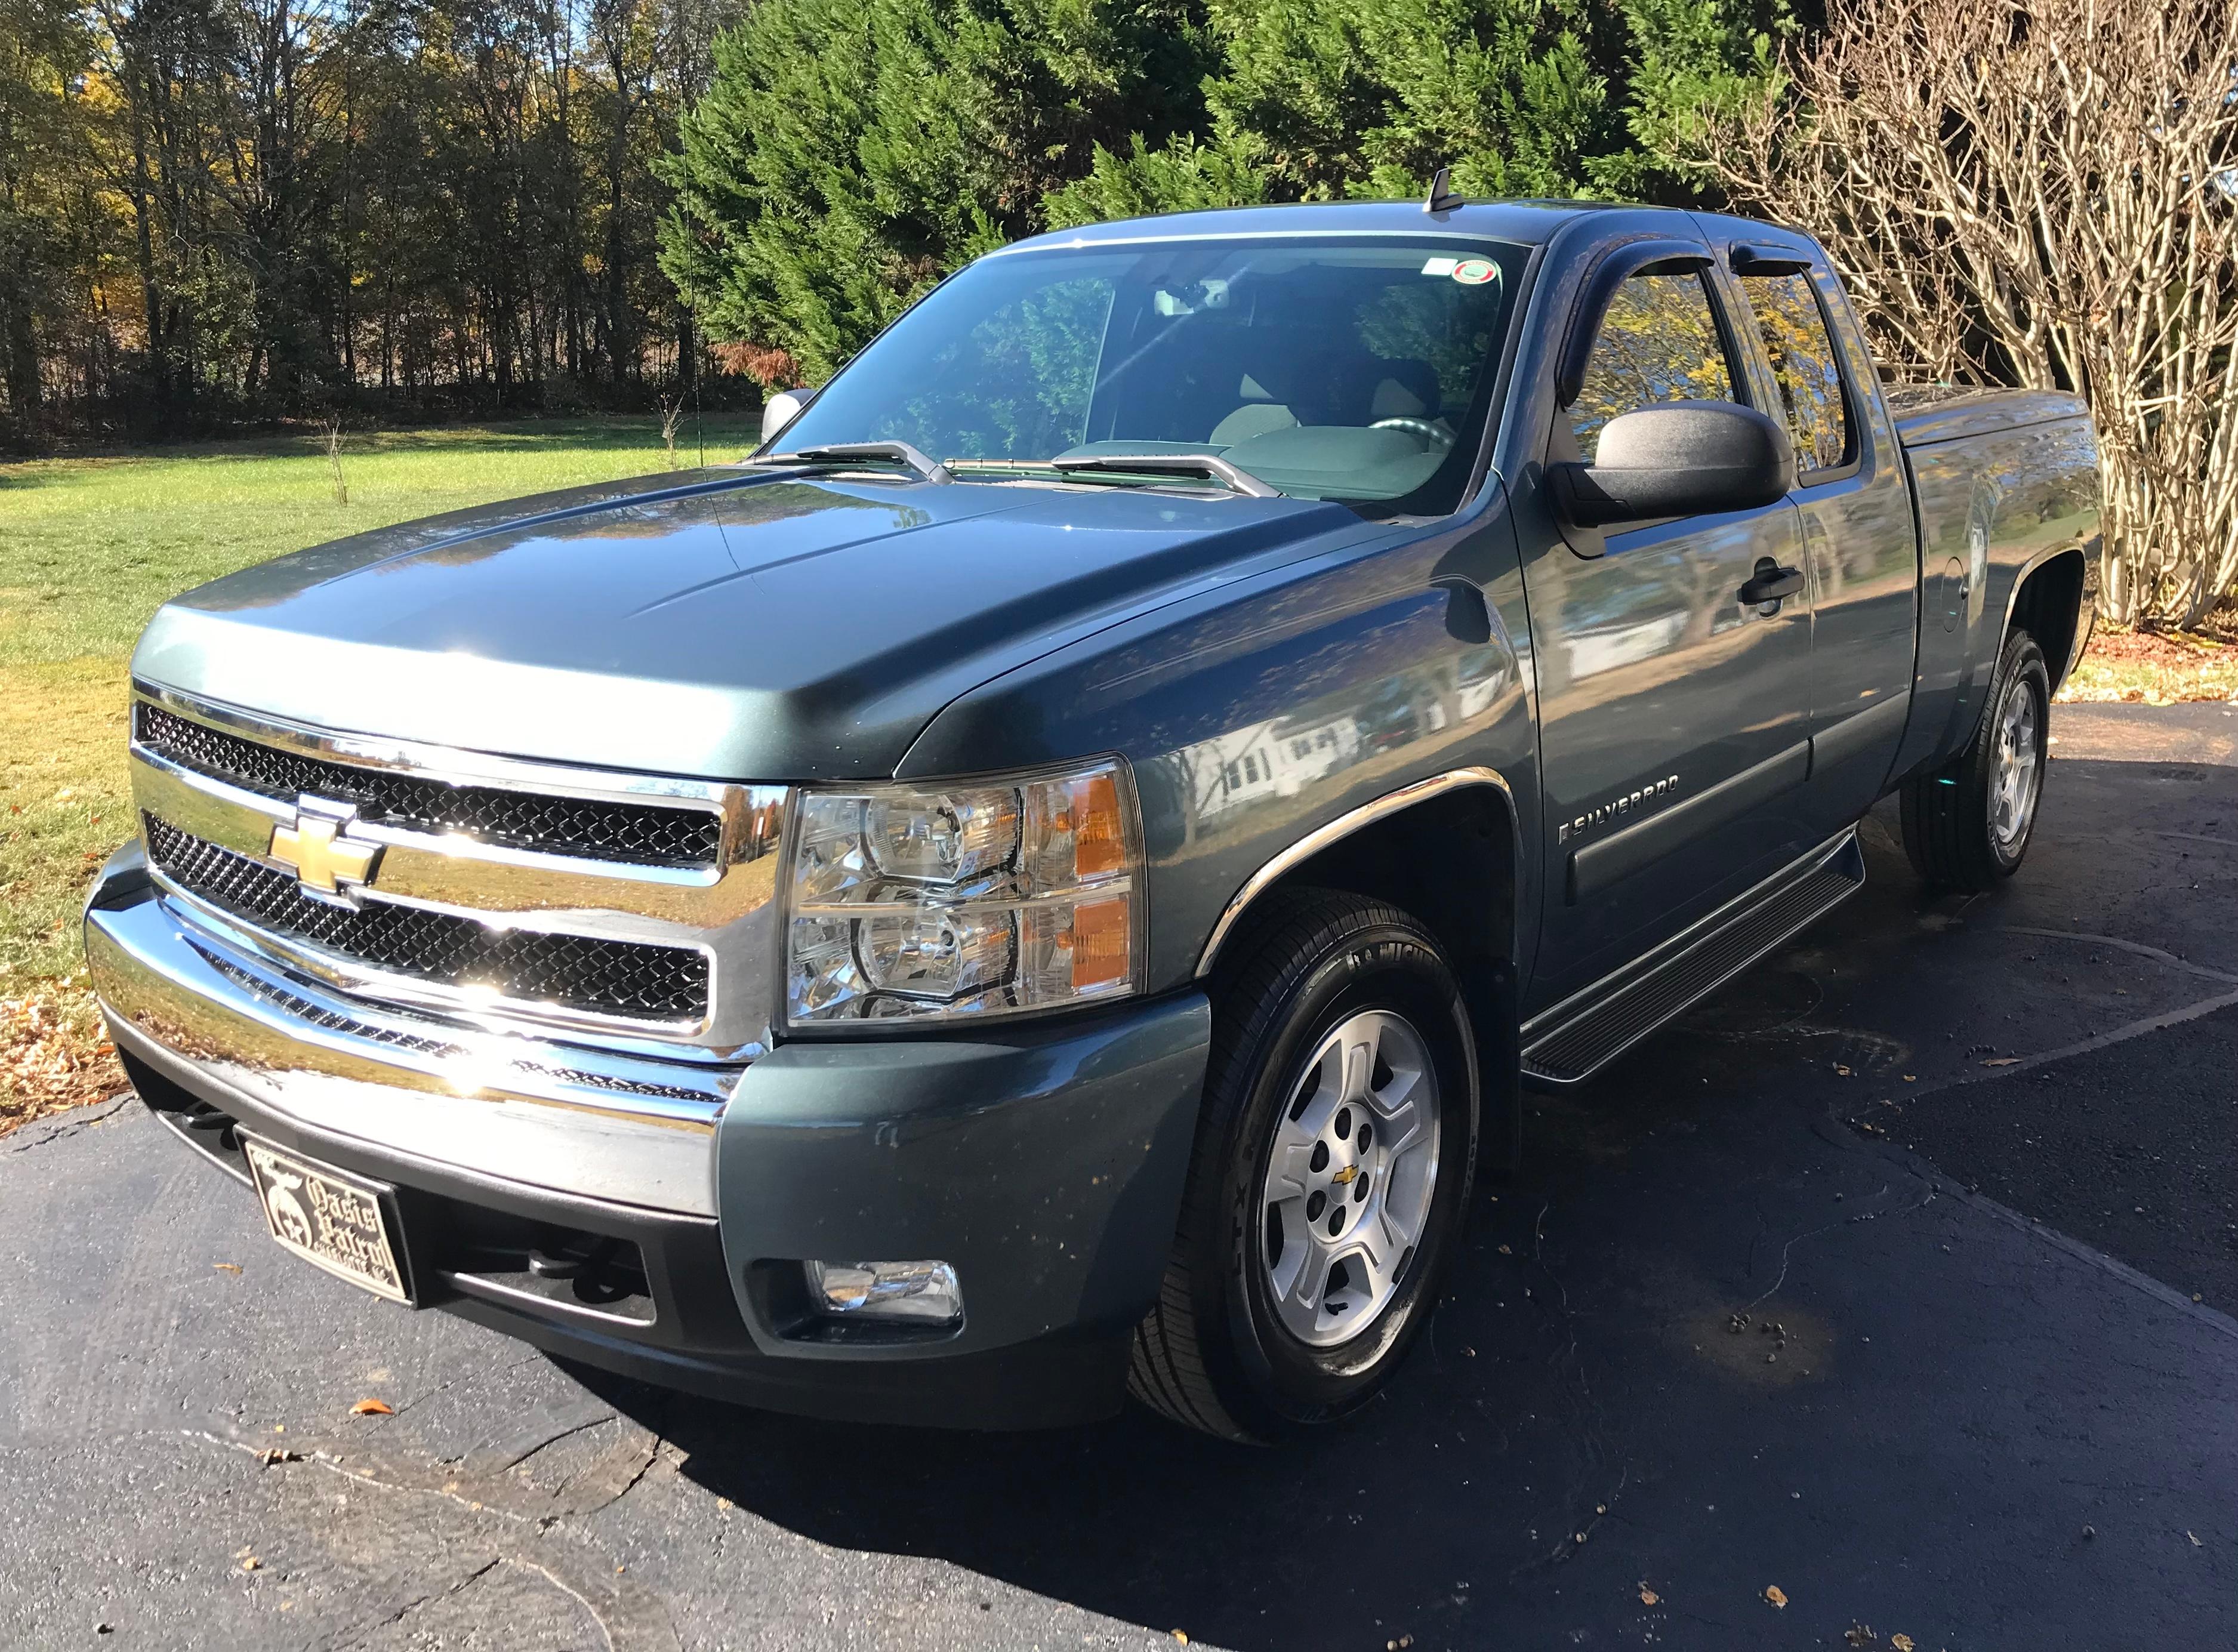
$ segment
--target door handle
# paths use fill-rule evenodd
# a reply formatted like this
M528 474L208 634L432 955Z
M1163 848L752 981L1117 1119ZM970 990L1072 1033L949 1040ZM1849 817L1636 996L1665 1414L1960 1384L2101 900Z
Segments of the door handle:
M1767 556L1758 560L1752 577L1740 587L1738 594L1739 602L1745 606L1775 604L1801 591L1804 584L1804 574L1799 570L1781 566Z

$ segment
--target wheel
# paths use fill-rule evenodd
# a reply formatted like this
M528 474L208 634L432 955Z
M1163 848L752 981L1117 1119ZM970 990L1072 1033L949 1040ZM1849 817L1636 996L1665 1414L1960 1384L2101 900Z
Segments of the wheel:
M1399 909L1347 893L1303 890L1280 896L1251 926L1215 981L1213 1045L1182 1216L1159 1301L1136 1334L1129 1386L1138 1397L1169 1418L1232 1440L1271 1442L1335 1422L1370 1401L1400 1363L1434 1304L1467 1207L1477 1157L1478 1070L1469 1021L1455 973L1430 933Z
M1977 892L1989 890L2017 870L2026 853L2041 794L2047 760L2049 682L2041 647L2027 632L2016 630L2005 640L1983 713L1968 746L1947 765L1905 782L1902 799L1903 835L1907 853L1916 870L1930 886Z

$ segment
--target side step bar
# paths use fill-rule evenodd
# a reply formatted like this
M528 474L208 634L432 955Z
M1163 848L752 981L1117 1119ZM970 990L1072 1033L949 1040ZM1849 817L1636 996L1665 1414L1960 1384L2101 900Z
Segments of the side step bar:
M1527 1022L1521 1031L1525 1080L1542 1087L1564 1087L1585 1081L1628 1048L1738 975L1862 887L1866 872L1853 826L1631 964Z

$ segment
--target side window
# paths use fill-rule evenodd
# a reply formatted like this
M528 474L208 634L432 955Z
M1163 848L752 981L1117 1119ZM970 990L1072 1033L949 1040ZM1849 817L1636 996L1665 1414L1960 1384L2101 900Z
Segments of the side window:
M1683 400L1732 401L1732 373L1703 280L1698 274L1639 274L1621 283L1607 310L1588 360L1580 395L1568 411L1583 460L1592 462L1600 428L1612 418L1647 406Z
M1744 276L1744 287L1777 380L1800 473L1839 467L1851 451L1848 413L1837 362L1836 350L1809 275L1798 273L1775 276Z

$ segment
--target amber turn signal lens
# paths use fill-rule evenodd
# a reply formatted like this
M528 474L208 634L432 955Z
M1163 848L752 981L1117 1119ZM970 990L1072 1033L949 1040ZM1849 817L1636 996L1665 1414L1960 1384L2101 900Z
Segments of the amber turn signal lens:
M1083 879L1123 871L1128 860L1117 778L1108 770L1075 782L1071 791L1076 874Z
M1074 909L1071 932L1072 979L1075 991L1123 980L1131 973L1130 900L1122 897L1081 905Z

